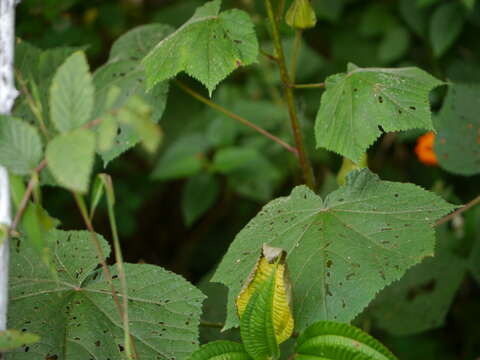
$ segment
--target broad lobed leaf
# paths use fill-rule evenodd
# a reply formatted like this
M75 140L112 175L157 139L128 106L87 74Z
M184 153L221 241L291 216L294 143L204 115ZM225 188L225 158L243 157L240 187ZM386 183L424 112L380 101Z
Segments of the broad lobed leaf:
M365 169L350 173L344 186L333 192L323 200L304 186L296 187L290 196L277 199L267 204L257 216L247 224L234 240L211 281L224 283L229 289L229 299L226 329L238 325L234 303L243 283L256 262L258 254L264 243L287 250L287 261L292 278L294 316L297 330L302 330L313 321L322 320L350 321L371 301L378 291L393 281L399 279L407 269L421 261L424 257L434 255L434 230L432 226L436 219L456 208L434 194L414 185L382 181L375 175Z
M424 71L414 67L393 69L385 68L360 68L350 64L347 73L332 75L326 79L326 91L322 96L319 110L316 117L315 132L317 147L322 147L340 154L356 162L360 161L361 156L368 148L382 133L379 127L385 132L411 129L416 128L433 129L428 98L429 93L433 88L443 83Z
M55 260L59 281L51 279L49 271L40 261L32 262L37 254L23 242L12 245L10 307L8 323L11 327L34 332L42 336L42 341L27 348L22 348L9 354L12 360L55 357L59 359L71 359L100 358L125 359L122 322L112 298L110 286L104 277L101 269L97 269L99 262L89 232L66 231L53 230L48 237L48 243ZM125 264L125 270L128 287L130 330L140 359L184 359L198 348L198 326L203 294L182 278L157 266ZM104 254L108 257L110 248L104 239L97 235ZM120 284L115 267L110 267L116 289L120 289Z
M373 302L367 310L367 314L373 317L376 321L377 326L396 336L407 336L426 331L441 326L444 322L452 302L467 271L468 261L455 252L455 247L458 246L459 239L455 238L453 232L444 225L437 229L437 244L434 257L425 259L419 264L409 269L401 279L385 288Z
M146 70L148 83L147 87L151 89L159 82L173 77L183 71L202 82L211 94L217 85L221 81L234 70L239 67L249 65L256 61L258 53L258 44L253 23L247 13L236 9L220 12L221 0L213 0L198 8L192 18L175 32L163 40L147 55L143 61Z

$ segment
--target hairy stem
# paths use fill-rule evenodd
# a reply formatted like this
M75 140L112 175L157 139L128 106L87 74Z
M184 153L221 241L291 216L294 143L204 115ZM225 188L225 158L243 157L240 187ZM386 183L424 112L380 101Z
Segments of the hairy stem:
M264 129L256 125L244 118L236 114L204 97L198 93L181 82L177 80L176 83L178 87L196 99L202 102L212 108L216 110L221 112L227 116L253 129L259 133L274 141L289 151L296 155L298 155L297 149L288 144L281 139L272 134Z
M281 40L277 20L274 14L271 0L265 0L265 4L272 31L272 36L279 68L284 90L284 94L287 102L292 130L298 152L299 161L305 183L313 190L315 186L315 181L312 169L306 152L302 134L297 114L293 89L290 85L291 83L287 68Z

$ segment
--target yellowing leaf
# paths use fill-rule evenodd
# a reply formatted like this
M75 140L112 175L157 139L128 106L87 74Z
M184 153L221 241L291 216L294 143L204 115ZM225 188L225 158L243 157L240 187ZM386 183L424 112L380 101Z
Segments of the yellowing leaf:
M291 287L288 275L288 270L285 261L286 254L283 249L271 247L264 243L262 254L247 280L236 301L238 316L242 317L253 294L266 285L269 280L271 275L275 270L274 289L272 296L272 319L276 341L280 344L289 338L293 332L294 322L291 307Z

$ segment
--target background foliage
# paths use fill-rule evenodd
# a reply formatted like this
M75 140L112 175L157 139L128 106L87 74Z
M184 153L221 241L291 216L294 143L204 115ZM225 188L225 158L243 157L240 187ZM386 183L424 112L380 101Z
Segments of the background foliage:
M172 84L166 101L167 85L160 83L147 95L139 62L152 46L186 22L203 2L198 0L166 1L155 0L93 1L24 0L18 8L17 35L24 41L17 45L17 67L37 82L44 119L52 118L51 130L62 133L46 150L47 158L51 152L48 171L41 180L48 185L50 176L74 189L83 190L88 184L88 172L64 179L55 170L55 164L62 162L61 153L54 148L60 144L91 143L89 153L98 152L93 171L103 171L104 164L116 183L118 225L125 261L156 264L181 274L201 287L207 295L216 294L206 301L204 319L211 321L224 321L227 295L223 286L205 282L236 235L264 204L275 197L288 195L300 179L295 177L296 162L282 148L240 124L195 100ZM330 75L346 72L348 62L362 68L417 66L452 86L435 88L430 94L434 127L438 129L435 147L440 166L426 166L417 160L414 150L416 140L426 129L383 134L368 151L370 168L383 180L410 182L435 191L451 202L461 204L477 195L480 177L479 129L480 44L477 35L480 30L480 5L471 0L361 0L312 0L319 21L315 29L305 32L299 60L297 83L321 83ZM479 211L474 209L464 215L462 224L443 226L437 235L439 256L412 268L402 280L387 288L356 321L386 343L400 359L472 359L480 353L477 320L480 316ZM281 82L274 64L262 56L256 64L238 69L213 91L214 101L291 142L286 112L279 86ZM84 130L73 130L69 124L80 125L111 107L110 98L125 111L142 108L152 111L163 132L163 142L158 153L148 153L144 147L136 147L117 158L119 154L131 147L114 146L105 152ZM314 123L320 101L321 89L302 89L297 91L299 115L323 198L336 187L334 177L341 165L341 157L322 149L315 150ZM39 162L40 135L26 124L11 118L0 133L0 139L10 139L11 132L22 126L25 139L21 139L21 156L13 165L20 175L29 173ZM64 230L80 229L84 226L69 193L56 187L44 187L43 202L52 217L60 219ZM221 9L240 8L251 14L261 49L272 52L262 1L224 0ZM67 95L62 87L71 80L72 97L104 99L87 114L55 107L55 98ZM109 223L105 206L100 204L94 223L99 233L109 234ZM120 135L135 145L142 135L119 120ZM63 63L62 67L76 67L78 79L60 79L54 70ZM293 32L285 24L281 28L288 60L293 45ZM220 333L214 329L202 329L201 340L239 336L234 333ZM18 103L14 115L33 120L33 115L25 103ZM179 75L182 81L206 96L205 88L187 76ZM119 94L107 94L101 90L115 82L120 90ZM145 25L137 30L111 47L118 37L135 26ZM372 128L399 129L382 122L373 122ZM0 160L12 145L1 141ZM205 79L210 88L214 88L218 79ZM138 95L134 104L125 101L132 94ZM96 136L112 130L107 128L96 132ZM83 58L77 50L85 50L88 58ZM429 89L422 89L425 100ZM154 32L159 38L145 36ZM143 47L135 47L139 38Z

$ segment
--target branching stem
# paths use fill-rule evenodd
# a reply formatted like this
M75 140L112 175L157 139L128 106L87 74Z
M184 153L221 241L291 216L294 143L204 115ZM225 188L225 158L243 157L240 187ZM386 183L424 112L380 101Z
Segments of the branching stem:
M244 118L232 112L220 105L206 98L195 91L183 83L177 80L176 83L178 87L196 99L202 102L212 108L216 110L221 112L227 116L253 129L259 133L274 141L289 151L296 155L298 155L297 149L286 143L286 142L272 134L266 130L256 125Z
M287 102L292 130L298 152L299 161L305 183L313 190L315 186L315 182L312 169L306 152L302 134L297 114L293 89L290 85L291 83L289 74L287 68L280 35L277 18L274 13L271 0L265 0L266 9L271 26L272 36L279 68L285 96Z

